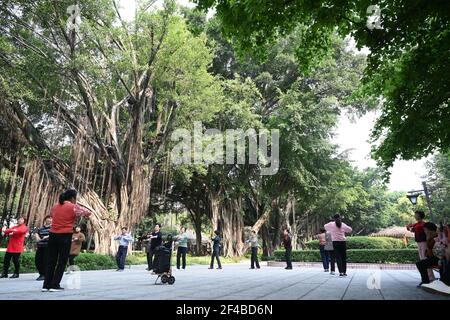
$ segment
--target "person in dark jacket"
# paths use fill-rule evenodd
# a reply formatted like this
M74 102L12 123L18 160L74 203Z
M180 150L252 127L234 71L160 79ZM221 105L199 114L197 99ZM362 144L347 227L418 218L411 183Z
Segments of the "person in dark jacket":
M221 239L219 235L220 234L218 230L217 230L214 232L215 236L210 239L214 242L213 243L212 250L211 261L209 269L213 269L214 265L214 258L216 258L218 266L218 269L222 269L222 268L219 256L220 256L220 243Z
M37 242L37 248L35 256L35 264L37 269L39 273L39 277L35 280L39 281L43 281L45 278L45 273L47 264L48 256L48 242L52 219L51 216L46 216L43 222L43 226L39 228L35 234L35 238Z
M435 254L435 246L438 242L437 226L433 223L429 222L425 222L423 226L424 233L426 234L426 245L427 245L425 253L426 258L421 260L416 263L417 268L421 275L421 283L417 286L419 287L423 284L427 284L434 280L429 278L428 269L429 269L435 266L438 266L440 258Z
M434 239L434 244L431 240L427 240L428 246L427 254L428 258L415 263L421 272L422 281L425 282L420 286L424 289L432 292L446 295L450 295L450 225L445 226L441 223L438 233L434 232L435 226L431 223L426 223L424 229L427 235L427 238L431 239L433 236L437 235ZM428 276L427 269L430 266L439 267L440 276L439 280L431 281ZM426 283L428 279L430 283ZM432 243L433 245L431 250Z
M288 229L285 229L284 232L282 240L283 245L285 249L285 258L287 265L285 269L287 270L291 270L292 268L292 242L290 234Z
M161 225L160 223L157 223L154 228L154 230L151 234L147 236L147 239L150 239L147 244L147 260L148 266L147 270L149 271L153 271L154 265L153 260L155 253L157 247L161 246L162 242Z

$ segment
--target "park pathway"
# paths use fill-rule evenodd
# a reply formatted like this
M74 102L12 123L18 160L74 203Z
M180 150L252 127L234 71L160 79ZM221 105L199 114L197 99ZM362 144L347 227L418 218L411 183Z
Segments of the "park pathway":
M19 279L0 279L0 300L22 299L93 300L116 299L184 299L188 300L233 299L239 300L272 299L278 300L295 299L308 300L315 299L338 300L385 300L397 299L408 300L435 300L450 299L450 297L429 293L415 286L421 281L418 272L411 270L384 270L350 269L346 278L331 275L318 268L295 268L291 270L285 270L281 267L268 267L263 265L261 270L248 270L248 264L224 265L223 270L208 270L205 265L188 266L186 271L174 271L176 281L174 285L154 285L156 277L145 271L145 266L133 266L121 273L114 270L86 271L64 276L61 285L67 289L63 292L51 293L40 293L42 282L34 281L38 274L22 274ZM69 289L70 286L79 286L80 289Z

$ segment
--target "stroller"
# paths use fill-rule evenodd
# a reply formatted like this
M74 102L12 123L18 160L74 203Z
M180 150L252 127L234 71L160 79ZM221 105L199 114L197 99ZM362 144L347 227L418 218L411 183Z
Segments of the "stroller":
M162 284L168 283L169 285L173 285L175 281L175 277L172 275L171 260L172 253L173 249L173 240L171 235L168 235L166 240L163 245L159 246L156 250L154 262L154 266L155 266L153 270L158 277L155 282L155 285L160 278Z

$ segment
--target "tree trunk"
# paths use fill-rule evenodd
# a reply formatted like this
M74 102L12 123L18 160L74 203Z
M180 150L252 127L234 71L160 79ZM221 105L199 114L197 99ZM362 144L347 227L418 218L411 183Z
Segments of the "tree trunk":
M270 215L271 211L270 208L266 209L263 215L261 215L252 227L251 229L257 233L259 233L259 232L263 225L267 222L270 217Z
M270 237L270 236L267 225L265 223L261 228L261 233L263 244L263 255L266 257L273 256L273 253L274 249L271 242Z
M202 240L201 225L201 221L197 222L199 223L195 223L196 244L196 255L199 256L202 254ZM198 220L200 220L199 218Z
M7 207L9 208L9 215L11 215L13 210L14 202L14 200L16 196L16 184L17 178L20 162L20 157L18 156L16 156L16 160L14 174L12 181L12 185L10 191L8 199L8 203Z
M9 221L7 214L8 212L8 200L5 196L5 199L2 212L1 223L2 223L1 226L3 226L4 221ZM11 174L9 170L6 170L6 172L8 179L6 185L5 191L5 195L8 194L10 194L11 186ZM9 227L9 224L6 226Z
M278 206L278 199L274 199L272 202L272 211L273 211L272 215L275 219L273 226L274 226L274 231L272 235L272 239L271 244L272 244L272 248L277 248L280 244L281 243L282 221L280 213L280 210Z
M212 231L219 230L221 226L220 225L220 194L212 191L210 191L209 194L209 198L210 206L209 205L211 220Z
M244 228L243 215L241 209L241 203L240 198L226 198L223 202L221 208L221 215L220 217L222 228L221 230L223 235L223 252L225 257L243 256L243 251L244 245L243 238Z
M200 256L202 252L202 242L201 223L201 214L200 212L189 209L189 211L193 225L195 230L196 240L196 250L195 255Z
M241 256L243 253L244 241L243 243L244 226L241 199L242 198L233 196L227 197L221 191L215 192L210 190L208 194L209 198L211 222L213 230L219 230L222 236L223 254L227 257Z

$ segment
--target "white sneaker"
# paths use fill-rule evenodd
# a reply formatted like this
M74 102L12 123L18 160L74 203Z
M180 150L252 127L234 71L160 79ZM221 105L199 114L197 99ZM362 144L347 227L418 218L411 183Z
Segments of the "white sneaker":
M50 290L46 288L42 288L41 291L42 292L47 292Z
M434 293L440 293L448 295L450 295L450 286L448 286L441 281L437 280L427 284L422 284L422 288L428 291L430 291Z

